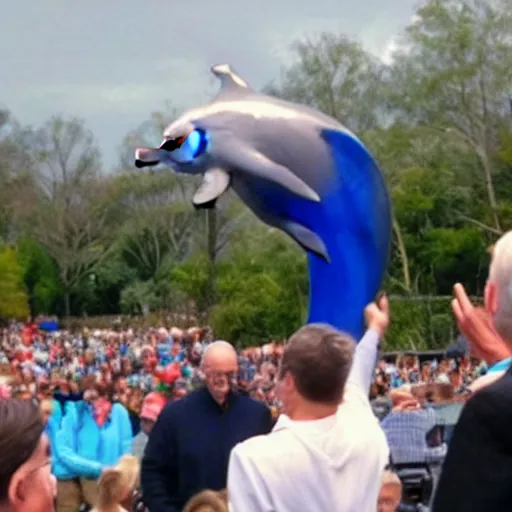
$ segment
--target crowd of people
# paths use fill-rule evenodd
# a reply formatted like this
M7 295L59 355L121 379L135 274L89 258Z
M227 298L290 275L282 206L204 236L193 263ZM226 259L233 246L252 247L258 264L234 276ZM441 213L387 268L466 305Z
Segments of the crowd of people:
M367 332L358 343L326 325L308 325L297 332L285 343L277 342L237 351L226 341L215 340L208 328L115 329L74 332L43 329L34 323L11 324L0 331L0 511L49 512L56 497L57 512L75 512L85 506L99 511L142 510L157 512L227 510L238 512L347 511L389 512L398 510L469 511L509 509L512 445L509 439L506 407L512 351L512 299L508 291L512 282L512 232L496 245L483 309L473 307L460 284L455 286L452 306L459 328L468 340L470 352L456 357L445 356L421 362L415 354L400 354L394 361L377 357L390 317L386 296L366 308ZM39 488L40 501L30 493Z

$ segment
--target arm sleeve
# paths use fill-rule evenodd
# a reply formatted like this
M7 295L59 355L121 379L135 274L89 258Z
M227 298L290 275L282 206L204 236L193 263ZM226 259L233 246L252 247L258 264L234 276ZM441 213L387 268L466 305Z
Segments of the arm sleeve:
M128 411L126 409L123 405L119 408L120 434L122 446L121 449L123 455L132 454L133 450L133 433Z
M347 381L359 387L365 394L369 393L376 361L379 341L379 335L376 330L368 329L365 334L356 347L351 371Z
M64 418L60 429L57 434L54 448L57 456L63 464L67 466L72 472L80 476L93 478L97 478L101 475L102 468L101 464L82 457L75 452L75 446L74 438L76 430L76 426L78 419L74 410L71 410Z
M238 445L232 451L230 457L228 471L228 482L229 512L266 512L274 509L268 495L264 480L255 466L250 459L241 452L240 447L243 445Z
M177 484L178 480L177 461L178 455L175 448L176 441L173 430L173 412L171 407L167 407L162 412L152 430L148 440L142 461L141 476L141 484L144 504L152 512L180 512Z
M512 485L512 475L510 471L510 452L502 447L511 446L510 424L511 420L510 410L512 405L507 395L510 390L509 386L499 389L492 385L493 390L486 388L477 392L465 405L450 442L450 446L444 461L439 481L433 501L432 511L437 512L453 511L455 502L458 510L505 510L509 508L510 500L510 493L505 493L504 489L510 489Z

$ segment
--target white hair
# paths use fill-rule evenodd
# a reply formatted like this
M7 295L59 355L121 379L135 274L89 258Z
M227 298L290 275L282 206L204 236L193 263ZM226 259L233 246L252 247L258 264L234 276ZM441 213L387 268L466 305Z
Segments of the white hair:
M381 482L381 486L388 485L394 485L398 486L402 489L402 484L400 479L397 474L392 471L386 469L383 473Z
M497 310L494 316L494 324L498 332L507 342L512 343L512 231L509 231L498 240L494 247L489 272L489 282L495 287L497 295Z
M236 351L234 347L229 342L222 340L217 340L217 341L210 343L203 351L201 359L201 363L200 368L204 367L204 363L209 352L216 349L223 348L226 352L229 351L233 353L236 357Z

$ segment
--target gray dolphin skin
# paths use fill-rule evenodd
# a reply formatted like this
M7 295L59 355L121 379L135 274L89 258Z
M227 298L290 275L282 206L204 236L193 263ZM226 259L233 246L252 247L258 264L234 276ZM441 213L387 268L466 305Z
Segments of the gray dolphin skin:
M281 215L269 205L265 196L288 194L312 202L319 202L323 193L329 190L335 179L332 153L321 136L322 130L346 131L343 125L322 113L261 94L256 92L227 65L216 65L210 69L221 81L221 90L210 104L190 110L166 128L162 144L157 148L140 148L136 150L135 165L139 168L164 164L178 172L205 176L193 199L193 204L199 208L212 208L215 202L230 186L261 220L286 232L306 249L328 261L329 257L323 241L307 227Z

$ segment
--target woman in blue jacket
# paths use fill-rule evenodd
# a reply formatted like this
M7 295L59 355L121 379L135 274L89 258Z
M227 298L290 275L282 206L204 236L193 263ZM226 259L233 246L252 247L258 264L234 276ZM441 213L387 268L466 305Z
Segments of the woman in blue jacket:
M57 435L60 429L63 417L75 406L73 402L66 402L64 405L64 412L60 403L55 400L46 399L41 402L41 410L45 424L45 432L48 436L52 453L52 473L58 481L70 481L77 477L66 465L64 465L57 454L56 445Z
M58 512L76 512L83 502L95 507L97 498L96 487L96 481L105 467L115 466L121 457L132 452L132 430L127 410L120 403L112 403L111 394L103 387L98 386L96 395L91 396L91 400L78 402L67 411L55 439L54 450L56 457L71 475L70 479L58 479Z

